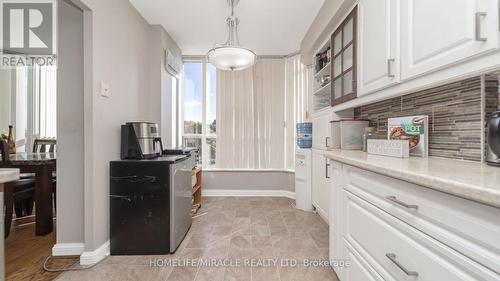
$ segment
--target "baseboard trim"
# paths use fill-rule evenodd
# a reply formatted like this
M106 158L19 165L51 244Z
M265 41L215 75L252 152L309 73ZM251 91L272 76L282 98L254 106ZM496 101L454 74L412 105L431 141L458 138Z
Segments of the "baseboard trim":
M93 251L86 251L81 254L80 259L80 264L83 265L92 265L97 263L106 257L109 256L110 252L110 242L108 241L102 245L95 250Z
M282 190L259 190L237 189L202 189L202 195L208 197L287 197L285 198L295 199L295 192L288 191Z
M58 243L53 246L52 251L52 256L80 256L84 251L85 247L84 243Z
M321 218L325 221L325 223L329 224L328 215L328 213L320 207L319 206L319 205L314 202L313 201L313 206L315 207L317 212Z

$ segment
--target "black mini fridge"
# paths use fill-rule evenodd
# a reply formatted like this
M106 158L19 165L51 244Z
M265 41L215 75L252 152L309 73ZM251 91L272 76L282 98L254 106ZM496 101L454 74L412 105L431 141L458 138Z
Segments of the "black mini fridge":
M192 160L189 155L168 155L153 159L135 160L120 160L110 162L110 255L158 255L174 253L186 235L191 225L192 220L191 216L192 196L191 178Z

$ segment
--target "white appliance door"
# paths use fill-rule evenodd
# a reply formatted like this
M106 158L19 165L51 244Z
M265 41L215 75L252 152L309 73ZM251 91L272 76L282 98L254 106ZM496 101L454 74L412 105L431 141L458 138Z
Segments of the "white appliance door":
M186 235L192 223L191 211L192 205L192 190L191 181L192 165L191 163L193 160L191 156L183 161L170 165L170 252L174 253Z

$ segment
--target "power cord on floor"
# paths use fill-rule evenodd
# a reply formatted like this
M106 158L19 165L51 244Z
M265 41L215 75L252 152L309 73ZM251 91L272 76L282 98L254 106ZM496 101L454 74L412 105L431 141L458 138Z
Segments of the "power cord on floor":
M56 258L51 255L46 258L44 263L43 265L43 269L47 272L56 272L75 271L84 270L92 268L99 264L107 258L107 257L92 265L86 266L80 266L82 265L75 266L75 264L71 265L70 267L62 268L49 268L47 265L48 261L52 258L57 259L61 259L65 257L58 257Z

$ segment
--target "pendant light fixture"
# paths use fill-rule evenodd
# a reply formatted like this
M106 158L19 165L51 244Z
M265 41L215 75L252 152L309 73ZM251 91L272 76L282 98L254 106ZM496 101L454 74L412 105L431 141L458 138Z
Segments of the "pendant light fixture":
M226 20L228 28L228 40L223 44L216 44L207 54L208 61L218 69L225 70L242 70L254 65L256 58L256 54L252 51L246 48L240 46L238 35L238 29L239 19L234 16L234 6L238 4L240 0L227 0L229 5L231 6L231 15Z

